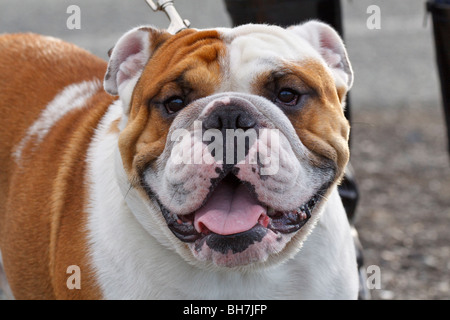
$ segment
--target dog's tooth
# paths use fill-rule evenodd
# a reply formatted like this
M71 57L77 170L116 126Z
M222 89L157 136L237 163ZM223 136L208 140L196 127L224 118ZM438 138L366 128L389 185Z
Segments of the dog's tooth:
M311 215L311 212L308 206L306 206L305 213L307 216L308 217L312 216Z
M319 200L319 196L317 195L313 197L313 205L316 205Z
M298 214L294 211L292 212L288 212L290 213L285 214L286 219L290 222L292 223L296 223L298 220L298 216L299 218Z

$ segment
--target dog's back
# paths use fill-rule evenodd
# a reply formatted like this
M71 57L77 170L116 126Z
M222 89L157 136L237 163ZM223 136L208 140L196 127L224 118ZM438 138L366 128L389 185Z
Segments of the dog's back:
M102 79L106 69L106 62L73 45L54 38L31 34L7 34L0 36L0 162L2 169L0 173L0 219L3 219L10 178L14 170L15 162L13 157L14 147L19 145L21 140L25 136L28 129L39 116L48 103L65 87L73 83L89 80L95 77ZM15 67L20 64L20 68ZM5 224L0 223L0 227Z
M74 129L81 126L89 126L103 111L98 111L97 115L88 115L82 110L73 110L68 117L62 111L69 103L55 104L51 111L48 106L60 95L66 94L70 99L70 90L84 90L71 85L75 83L85 83L85 90L103 92L101 84L106 68L106 63L100 59L77 47L54 38L30 34L0 35L0 231L0 247L8 276L17 298L51 298L54 294L50 279L50 245L52 228L58 225L58 212L54 212L55 197L53 185L57 175L62 174L55 164L65 160L60 155L76 151L70 149L70 141L75 138ZM40 143L40 148L44 148L45 141L41 141L43 131L49 133L51 129L55 133L45 135L45 140L53 140L46 151L38 154L33 153L33 148L36 143ZM29 289L21 293L21 288L37 288L31 293ZM74 163L67 163L66 168L75 167ZM45 216L39 216L36 212L46 212ZM55 152L57 147L65 152ZM84 159L77 159L79 166ZM88 136L90 132L85 131L83 135ZM96 109L105 109L102 105Z

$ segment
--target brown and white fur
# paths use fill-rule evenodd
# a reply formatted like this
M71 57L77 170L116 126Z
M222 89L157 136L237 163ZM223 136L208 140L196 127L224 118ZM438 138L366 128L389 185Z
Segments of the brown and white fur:
M150 27L140 27L127 32L112 49L109 64L81 49L57 39L31 34L1 35L0 41L0 244L3 265L13 297L22 299L356 299L358 292L358 278L354 245L346 215L337 190L349 157L348 141L349 125L343 114L345 96L353 81L353 75L343 43L335 31L323 23L313 21L287 29L264 25L247 25L231 29L185 30L175 35ZM230 110L250 119L254 127L279 130L279 170L273 175L261 175L262 164L242 162L227 166L211 157L208 163L189 165L175 162L176 150L205 149L206 144L195 139L188 144L170 139L178 128L194 137L196 132L195 121L208 122L218 110ZM246 244L228 242L231 227L214 235L196 214L207 202L220 180L229 175L246 185L246 191L263 210L256 226L259 236L244 228ZM283 217L313 198L318 201L305 224L288 233ZM82 289L68 289L67 268L72 265L80 266ZM279 99L280 91L287 88L298 99L286 104ZM279 212L279 226L268 212ZM273 142L265 145L266 153L275 147ZM251 145L246 158L258 151ZM184 107L172 112L172 105Z

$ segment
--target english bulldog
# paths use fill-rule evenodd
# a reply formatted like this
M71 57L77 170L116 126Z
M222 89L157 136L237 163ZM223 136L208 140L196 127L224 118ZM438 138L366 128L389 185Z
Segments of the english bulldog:
M122 36L111 51L108 63L77 47L54 38L31 34L1 35L0 40L0 188L0 239L3 265L12 294L19 299L356 299L358 294L358 275L354 244L346 214L337 190L349 158L349 124L343 113L346 94L353 82L353 74L343 42L331 27L317 20L286 28L269 25L245 25L234 28L187 29L173 35L149 26L135 28Z

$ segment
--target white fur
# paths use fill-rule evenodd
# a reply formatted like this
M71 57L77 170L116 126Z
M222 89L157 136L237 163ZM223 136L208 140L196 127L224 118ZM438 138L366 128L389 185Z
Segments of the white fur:
M311 21L292 27L287 30L281 27L250 24L231 29L217 28L227 46L228 55L225 64L229 70L222 83L221 92L227 91L250 92L250 85L254 77L262 72L273 69L280 62L298 62L312 59L323 64L333 77L337 87L351 88L353 81L353 72L343 43L338 34L332 28L325 24L317 21ZM322 38L326 40L326 46L322 45Z
M22 155L23 149L32 138L35 145L39 144L53 126L55 124L68 113L73 110L84 107L86 103L96 92L102 88L101 80L95 79L90 81L85 81L67 86L48 104L39 117L28 130L25 136L17 146L14 155L16 161L19 161Z
M251 92L250 86L255 76L265 71L273 69L280 61L291 62L298 62L307 58L314 58L320 61L320 56L307 41L299 37L294 36L281 27L254 25L246 25L232 29L218 29L224 41L227 45L227 50L228 54L225 64L229 66L229 71L225 77L220 91Z

